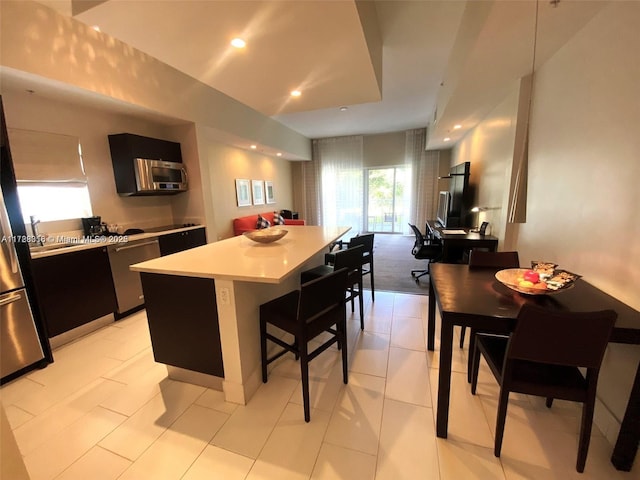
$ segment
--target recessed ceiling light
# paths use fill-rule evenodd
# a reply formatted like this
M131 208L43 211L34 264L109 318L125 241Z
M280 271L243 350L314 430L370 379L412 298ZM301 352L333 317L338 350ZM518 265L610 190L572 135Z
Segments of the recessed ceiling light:
M297 90L292 90L290 93L291 96L296 97L300 97L301 95L301 91Z
M98 32L100 32L101 31L99 26L97 25L93 25L95 26L90 27L94 30Z
M451 139L450 137L446 137L442 140L446 142L447 142L451 140Z
M239 38L234 38L233 40L232 38L231 45L234 47L240 49L245 47L246 46L246 42L243 39Z
M338 109L342 112L343 112L348 110L348 107L344 106L343 106Z
M454 125L453 129L456 130L463 128L461 127L463 126L459 124L455 124L457 125Z
M283 154L279 152L275 154L277 155L275 156L281 157L282 155Z
M251 145L250 147L251 149L255 149L258 147L255 145Z

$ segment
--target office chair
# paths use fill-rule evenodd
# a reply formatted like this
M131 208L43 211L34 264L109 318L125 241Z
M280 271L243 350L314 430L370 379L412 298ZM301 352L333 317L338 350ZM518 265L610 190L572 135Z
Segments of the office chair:
M364 248L361 244L348 249L339 251L333 253L325 254L325 264L302 272L301 275L301 283L305 283L343 268L348 269L347 292L346 301L351 302L351 310L353 314L355 309L354 302L357 297L359 304L361 330L364 330L364 320L363 313L364 309L363 302L362 259ZM333 259L333 265L328 263Z
M431 263L438 260L442 254L442 247L439 243L435 243L426 239L415 225L409 224L415 235L415 242L411 252L416 259L424 260L428 260L427 268L422 270L411 270L411 274L415 279L416 283L419 283L419 278L425 275L429 274L429 268Z
M516 326L510 337L477 334L472 373L472 395L476 393L480 354L484 357L500 387L494 453L496 457L500 456L507 410L509 393L514 392L546 397L546 406L550 409L554 398L583 403L583 409L576 466L578 473L584 471L591 433L599 371L607 344L617 316L613 310L594 312L571 312L551 311L532 304L524 304L519 314ZM582 375L579 368L586 368L586 376Z
M373 254L374 244L374 239L375 235L371 232L366 234L359 234L354 237L348 242L339 241L334 245L339 245L339 249L350 248L360 245L364 246L362 257L362 276L370 275L371 293L372 301L375 301L374 266L374 258ZM336 250L335 248L331 248L331 252L325 256L325 263L333 264L333 254Z
M295 290L268 302L260 306L260 329L262 377L263 383L267 383L267 365L288 352L294 353L300 361L305 422L310 422L309 388L309 380L308 363L336 342L342 353L343 383L348 384L345 300L348 273L347 269L341 269L301 285L300 290ZM290 344L267 332L268 323L294 336L294 341ZM332 336L313 351L308 352L308 341L326 332ZM267 349L267 339L284 349L268 358Z

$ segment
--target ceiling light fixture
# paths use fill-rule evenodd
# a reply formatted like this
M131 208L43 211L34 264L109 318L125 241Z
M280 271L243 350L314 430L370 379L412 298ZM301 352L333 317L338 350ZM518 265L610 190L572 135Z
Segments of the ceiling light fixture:
M279 152L275 154L277 155L275 156L281 157L282 155L283 154Z
M290 93L291 96L296 97L300 97L301 95L301 91L297 90L292 90Z
M343 106L338 109L342 112L343 112L348 110L348 107L344 106Z
M452 129L457 130L462 128L462 125L458 124L457 124L452 127L454 128Z
M238 49L244 48L246 46L246 42L243 39L239 38L234 38L233 40L232 38L231 45L234 47Z
M101 31L99 26L97 25L93 25L95 26L90 27L94 30L98 32L100 32Z
M446 142L447 142L451 140L451 139L450 137L446 137L442 140Z
M255 150L256 148L257 150L257 146L255 145L251 145L250 148Z

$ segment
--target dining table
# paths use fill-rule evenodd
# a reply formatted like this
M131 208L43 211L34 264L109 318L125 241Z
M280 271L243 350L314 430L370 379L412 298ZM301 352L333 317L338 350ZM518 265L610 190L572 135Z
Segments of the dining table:
M613 297L581 278L577 279L570 287L550 294L530 295L520 293L500 283L495 276L499 268L471 268L465 264L433 263L430 268L427 333L427 349L433 351L435 347L436 321L436 305L440 314L441 322L440 331L439 372L437 396L436 435L441 438L447 438L448 426L454 326L463 326L487 332L508 333L514 330L520 309L524 304L533 303L552 310L569 311L595 311L613 309L618 315L609 342L640 345L640 312ZM633 464L640 438L640 368L639 364L611 461L618 470L629 471Z

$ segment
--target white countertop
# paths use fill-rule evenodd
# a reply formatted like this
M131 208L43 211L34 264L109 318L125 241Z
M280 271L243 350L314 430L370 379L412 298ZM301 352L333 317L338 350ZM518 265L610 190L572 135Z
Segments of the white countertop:
M133 265L129 268L135 271L183 276L245 281L264 283L279 283L306 261L326 248L330 244L349 231L351 227L291 226L287 226L288 235L271 244L262 244L254 242L244 236L238 236Z
M99 237L85 239L76 245L70 246L66 245L60 248L54 248L50 250L35 251L31 251L31 257L34 259L75 252L88 249L142 240L149 238L155 238L160 236L204 227L204 225L197 225L195 226L183 227L174 229L166 230L159 232L152 232L122 236L116 235L107 235Z

